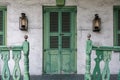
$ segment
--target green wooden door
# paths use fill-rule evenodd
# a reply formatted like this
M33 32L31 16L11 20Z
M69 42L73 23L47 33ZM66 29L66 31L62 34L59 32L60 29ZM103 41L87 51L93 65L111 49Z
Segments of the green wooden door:
M76 13L75 8L72 7L72 9L67 7L63 8L44 7L44 51L43 49L44 53L43 55L44 57L43 63L44 61L44 67L43 72L47 74L63 74L76 73L76 29L75 25L76 21Z

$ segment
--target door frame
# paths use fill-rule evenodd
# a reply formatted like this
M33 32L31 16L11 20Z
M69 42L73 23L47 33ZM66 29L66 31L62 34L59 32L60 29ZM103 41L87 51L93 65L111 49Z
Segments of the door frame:
M45 33L44 35L45 24L44 15L45 12L50 10L51 12L51 8L54 12L54 10L59 9L63 9L70 12L71 9L71 12L77 12L77 7L75 6L67 6L63 7L53 6L43 6L43 54L42 59L43 57L42 62L42 67L43 65L42 69L42 73L45 74L46 74L44 71L44 50L45 52L44 47L44 39L45 35L44 37ZM77 14L76 13L74 19L75 17L75 23L71 24L76 26L74 27L75 29L74 28L75 32L74 30L75 37L74 42L75 40L75 50L74 48L75 54L75 73L77 73L77 26L76 28L77 20L77 16L76 18ZM72 26L72 28L73 28L73 27Z

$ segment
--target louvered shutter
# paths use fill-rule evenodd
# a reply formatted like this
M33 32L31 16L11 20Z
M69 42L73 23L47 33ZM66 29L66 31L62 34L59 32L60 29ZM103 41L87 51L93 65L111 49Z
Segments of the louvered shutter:
M62 32L70 32L70 12L62 12Z
M58 33L58 12L50 12L50 33ZM58 36L51 35L50 38L50 48L58 48Z
M4 43L3 39L4 41L4 28L3 30L4 24L4 18L3 11L0 11L0 45L3 45Z
M58 36L50 36L50 48L58 48Z
M62 48L70 48L70 36L62 36Z
M51 12L50 15L50 32L58 32L58 12Z
M65 33L70 34L70 12L62 12L62 33L67 34ZM70 48L70 35L68 36L69 35L65 36L62 36L62 48Z
M117 38L118 46L120 46L120 10L118 10L118 26L117 30L118 28L117 34Z

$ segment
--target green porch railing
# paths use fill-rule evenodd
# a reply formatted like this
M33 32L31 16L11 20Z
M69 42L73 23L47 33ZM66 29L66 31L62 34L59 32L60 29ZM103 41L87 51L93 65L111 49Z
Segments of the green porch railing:
M29 71L29 57L28 59L29 53L29 42L27 40L28 36L26 34L25 37L25 42L24 40L23 45L19 46L8 47L6 46L0 46L0 53L3 64L2 73L1 71L2 80L10 80L10 76L12 75L13 80L21 80L21 71L20 67L19 62L21 58L21 54L23 51L24 55L24 75L23 79L26 80L30 80ZM10 55L12 55L12 59L13 59L15 64L14 65L13 73L10 73L10 71L8 63L10 59Z
M101 46L97 47L93 45L92 46L92 41L90 39L91 35L89 33L88 38L88 39L86 43L86 68L85 66L86 69L85 76L84 80L110 80L110 74L109 63L111 59L112 50L113 51L119 51L120 53L120 46L115 46L111 47L109 46ZM94 67L92 75L90 72L91 68L91 54L92 50L95 50L96 52L96 58L94 59L95 63L95 67ZM101 61L104 61L104 67L102 71L101 73L100 64ZM118 80L120 80L120 72L119 70L118 76Z

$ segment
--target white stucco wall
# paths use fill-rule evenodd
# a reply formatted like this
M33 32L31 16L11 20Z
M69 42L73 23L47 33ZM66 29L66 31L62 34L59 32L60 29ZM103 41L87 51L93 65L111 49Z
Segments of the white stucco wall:
M29 57L30 61L30 74L33 75L38 75L42 74L42 57L43 51L42 53L43 43L43 35L42 31L43 31L42 6L46 6L44 5L51 6L56 6L56 4L55 0L0 0L0 5L8 6L7 7L7 45L17 45L21 44L24 40L24 38L23 38L25 34L29 35L30 49L30 53ZM94 42L95 45L101 45L112 46L113 44L113 5L120 5L120 0L66 0L66 2L65 6L77 6L77 50L77 73L80 74L84 74L85 72L85 43L87 38L86 37L89 32L92 36L92 38L91 38ZM29 27L28 32L23 31L19 30L19 17L20 17L22 12L26 13L27 18L28 16L29 23ZM101 32L99 33L93 32L92 29L92 21L95 13L99 14L100 17L102 21ZM117 73L120 67L118 67L118 63L119 65L120 63L118 60L119 58L117 53L113 53L112 60L110 63L110 67L111 71L112 74ZM9 63L11 68L12 70L13 68L13 63ZM21 60L20 63L22 64L23 62L23 60ZM92 65L94 65L94 62L92 62ZM92 57L95 57L93 54ZM23 68L23 66L21 65L22 68ZM22 69L22 71L23 73L23 69Z

